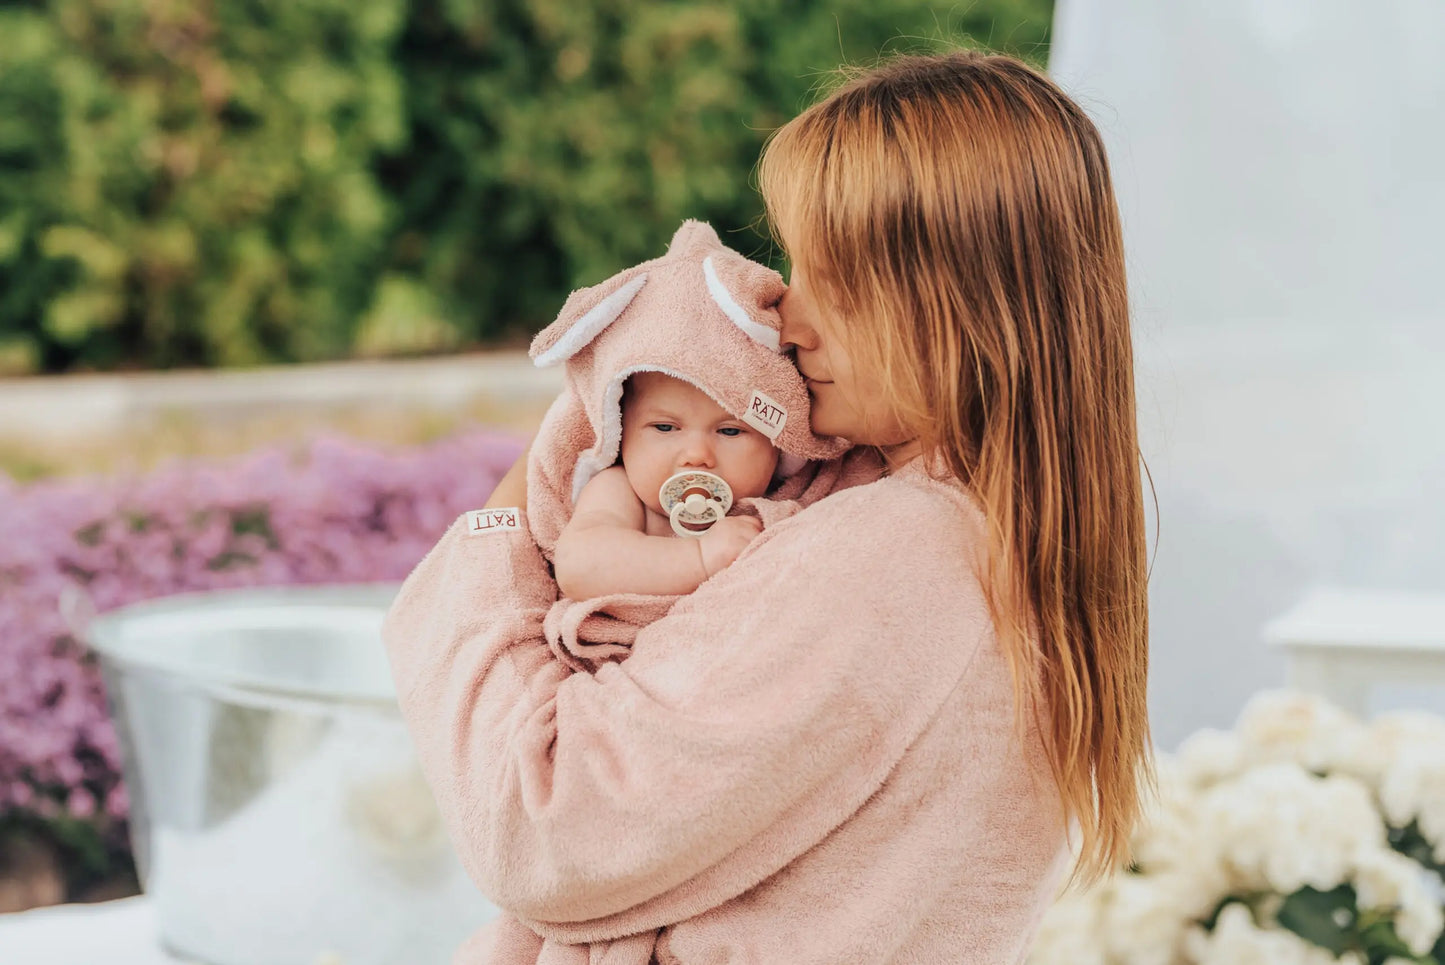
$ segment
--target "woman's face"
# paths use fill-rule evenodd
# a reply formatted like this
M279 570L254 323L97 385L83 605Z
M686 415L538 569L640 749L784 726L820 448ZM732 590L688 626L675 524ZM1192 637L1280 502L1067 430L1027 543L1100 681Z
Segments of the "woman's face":
M880 374L864 366L855 366L844 341L836 336L839 323L819 299L802 267L794 264L788 288L779 305L782 324L782 346L795 348L795 362L807 381L811 402L811 427L816 434L843 437L856 444L892 447L911 440L911 434L902 426Z

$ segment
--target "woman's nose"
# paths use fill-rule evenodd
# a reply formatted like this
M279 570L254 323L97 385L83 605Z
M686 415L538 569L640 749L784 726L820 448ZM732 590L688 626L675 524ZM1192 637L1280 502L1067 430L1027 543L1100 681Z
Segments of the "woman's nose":
M785 293L778 306L781 324L780 329L780 346L785 349L795 347L810 351L818 348L818 336L816 331L804 321L803 313L797 310L795 306L790 306L789 293Z

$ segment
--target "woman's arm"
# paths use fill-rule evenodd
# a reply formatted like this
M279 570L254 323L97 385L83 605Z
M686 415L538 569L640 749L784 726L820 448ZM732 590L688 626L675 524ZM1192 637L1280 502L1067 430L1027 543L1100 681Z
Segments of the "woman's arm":
M527 466L533 439L529 441L513 465L503 476L486 502L483 508L514 507L525 510L527 505Z
M987 611L956 551L971 534L939 522L939 507L851 497L842 493L764 533L741 558L638 635L629 658L591 673L570 673L553 658L539 628L555 592L523 519L519 529L474 537L460 520L409 577L383 626L402 709L460 858L487 894L509 911L566 930L575 942L666 925L741 893L796 858L863 805L953 688L988 625ZM959 639L960 607L979 628L975 638ZM909 566L898 566L899 545L908 546Z

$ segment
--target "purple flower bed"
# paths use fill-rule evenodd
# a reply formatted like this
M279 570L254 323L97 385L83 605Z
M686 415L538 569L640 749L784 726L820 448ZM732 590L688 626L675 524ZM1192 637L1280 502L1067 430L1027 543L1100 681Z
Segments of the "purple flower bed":
M120 774L119 746L107 712L98 667L69 630L61 602L83 590L97 611L180 592L264 585L402 580L460 512L479 506L521 450L519 439L481 430L411 450L383 450L340 438L319 438L297 452L277 447L225 462L178 463L143 477L42 480L22 487L0 472L0 822L40 820L73 829L78 823L107 837L122 834L128 806Z

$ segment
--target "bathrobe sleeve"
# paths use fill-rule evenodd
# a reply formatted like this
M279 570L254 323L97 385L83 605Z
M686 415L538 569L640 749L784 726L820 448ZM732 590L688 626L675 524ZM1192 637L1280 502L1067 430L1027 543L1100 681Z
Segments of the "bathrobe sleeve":
M956 686L990 624L958 547L973 537L955 505L890 481L837 494L766 531L738 560L639 633L626 660L576 674L552 657L541 624L557 591L527 530L470 536L463 517L408 577L383 626L402 711L462 862L485 893L547 937L570 942L601 941L679 922L741 894L809 849L863 805Z

